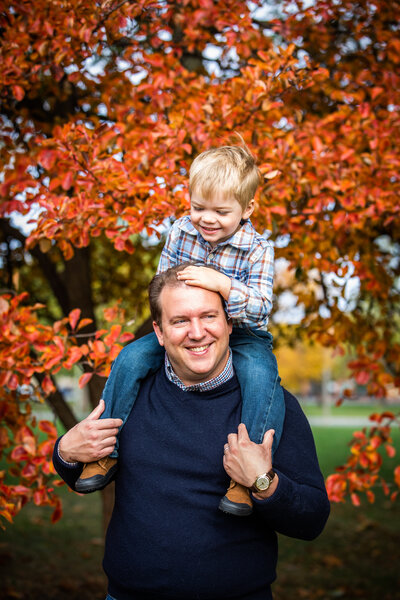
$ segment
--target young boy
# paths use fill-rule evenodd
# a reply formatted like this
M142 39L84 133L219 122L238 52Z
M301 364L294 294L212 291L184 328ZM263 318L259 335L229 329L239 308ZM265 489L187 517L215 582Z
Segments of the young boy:
M192 163L189 179L189 190L191 202L190 215L180 218L173 224L161 255L158 272L185 262L200 263L183 269L176 276L187 284L219 292L225 301L227 314L234 326L230 339L234 365L242 392L242 420L246 425L251 440L258 444L262 442L265 431L274 428L274 450L279 443L284 417L284 402L275 358L272 352L272 335L266 330L272 306L273 266L273 249L270 243L255 231L249 219L254 209L254 196L260 180L260 174L253 157L245 145L220 147L203 152ZM119 367L113 367L103 393L106 407L102 417L119 417L125 422L135 401L142 379L159 367L164 355L164 349L159 345L155 334L151 334L129 345L129 359L117 359ZM76 485L78 491L86 493L103 488L111 479L117 467L118 441L111 456L86 466ZM220 502L220 510L244 517L252 512L252 503L249 490L232 481L227 492Z

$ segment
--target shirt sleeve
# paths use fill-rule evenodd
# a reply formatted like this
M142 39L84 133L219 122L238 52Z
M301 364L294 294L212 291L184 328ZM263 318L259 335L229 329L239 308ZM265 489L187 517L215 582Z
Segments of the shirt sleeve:
M265 500L260 500L253 498L255 508L268 527L284 535L300 539L311 540L315 538L322 532L330 512L330 504L328 499L324 481L319 466L312 434L309 424L296 399L285 390L286 412L283 433L273 460L273 468L278 473L279 479L278 485L273 495Z
M242 282L235 279L231 279L231 288L226 307L228 316L244 323L251 327L261 328L266 327L272 308L274 267L274 248L269 244L261 248L250 256L249 265L246 281Z
M167 239L161 254L157 270L157 274L161 273L178 264L177 253L177 242L179 234L179 231L176 223L174 223L170 230L168 234Z
M57 440L53 452L53 464L55 469L58 474L67 484L72 490L75 490L75 484L77 480L80 476L83 469L83 463L71 463L66 461L61 458L59 451L59 445L61 437Z

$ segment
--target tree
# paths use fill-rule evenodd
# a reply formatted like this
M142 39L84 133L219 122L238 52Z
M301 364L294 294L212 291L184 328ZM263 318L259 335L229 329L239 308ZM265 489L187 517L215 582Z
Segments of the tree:
M54 520L61 514L54 488L50 452L56 432L49 422L37 425L47 439L39 443L29 408L33 394L49 402L67 428L76 421L56 386L57 371L80 364L93 406L97 402L112 359L130 336L122 311L130 308L131 299L140 297L155 267L158 247L152 243L167 217L178 217L188 208L187 171L194 156L210 146L228 142L232 132L239 132L257 155L264 178L254 222L259 229L269 228L279 257L285 257L293 274L292 290L305 314L294 335L305 335L339 352L350 342L358 351L350 366L358 383L365 383L372 394L383 396L389 383L400 385L399 341L396 335L399 263L399 154L396 144L399 132L399 42L396 36L400 3L318 1L309 7L286 1L274 9L260 0L248 6L237 0L186 0L178 4L168 0L36 2L17 0L2 5L0 16L1 144L1 220L3 284L0 362L2 373L0 448L18 482L11 485L4 470L0 474L0 514L9 521L27 500L55 506ZM366 489L354 466L339 475L342 492L331 497L342 500L353 476L360 491ZM138 323L146 316L141 302L135 317ZM359 288L350 299L347 291L354 280ZM30 225L18 226L18 214ZM277 286L278 300L285 287Z

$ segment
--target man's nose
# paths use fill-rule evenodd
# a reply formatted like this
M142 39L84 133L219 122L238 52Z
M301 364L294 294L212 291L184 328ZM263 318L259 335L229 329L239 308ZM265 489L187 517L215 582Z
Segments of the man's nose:
M198 340L204 337L205 333L204 327L200 319L192 319L190 322L188 331L187 333L190 338Z

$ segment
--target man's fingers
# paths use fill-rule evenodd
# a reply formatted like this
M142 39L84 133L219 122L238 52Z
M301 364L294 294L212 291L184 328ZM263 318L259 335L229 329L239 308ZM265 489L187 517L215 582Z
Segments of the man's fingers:
M268 447L271 446L272 448L273 439L275 432L273 429L269 429L264 435L264 436L262 444L268 446Z
M238 441L249 441L250 439L247 430L246 426L244 423L240 423L238 427Z
M101 450L111 447L113 449L115 445L116 441L116 437L115 436L111 436L106 438L101 442L100 447Z
M229 446L229 447L233 447L237 445L237 438L238 438L237 434L233 433L230 433L227 438Z
M118 418L107 418L105 419L100 419L97 424L98 429L111 429L115 428L117 429L121 426L123 422L122 419Z
M103 399L100 399L99 403L93 410L86 418L88 420L95 420L99 419L105 408L105 404Z

